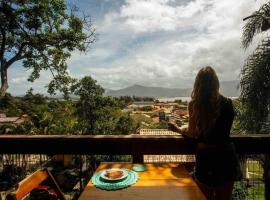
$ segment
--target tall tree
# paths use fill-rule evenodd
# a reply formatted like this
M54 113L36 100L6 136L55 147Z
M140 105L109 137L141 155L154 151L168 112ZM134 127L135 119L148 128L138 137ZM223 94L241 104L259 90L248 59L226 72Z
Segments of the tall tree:
M101 101L102 103L104 90L101 86L96 83L96 80L92 79L90 76L86 76L79 81L74 85L73 86L72 90L73 90L75 95L79 96L80 98L77 104L78 113L79 117L87 123L87 130L85 130L89 133L93 133L94 129L95 121L97 119L95 115L97 111L101 106Z
M74 94L80 97L79 101L77 103L77 112L81 122L82 126L87 128L83 131L85 135L86 134L128 134L134 131L135 127L135 121L131 118L129 113L124 113L121 111L119 103L115 99L111 97L107 97L103 96L104 90L96 81L89 76L86 76L73 85Z
M269 127L269 119L270 97L270 36L265 36L256 48L254 52L248 57L243 67L241 74L241 98L244 111L243 120L243 127L250 131L255 131L258 133L262 133L264 127ZM249 47L255 35L269 30L270 26L270 1L262 6L259 10L255 12L250 16L243 20L248 20L244 26L242 43L244 48ZM265 154L262 158L262 163L264 170L265 192L265 199L270 199L270 156Z
M91 44L95 41L95 31L89 17L84 15L80 15L75 7L68 6L65 0L24 0L20 1L12 0L0 0L0 64L1 80L0 97L4 95L8 88L8 71L15 62L21 61L24 68L31 70L31 74L28 80L32 82L39 77L42 70L49 70L53 77L52 81L48 84L48 92L52 94L57 90L67 93L69 84L73 81L68 74L66 61L74 50L86 51Z

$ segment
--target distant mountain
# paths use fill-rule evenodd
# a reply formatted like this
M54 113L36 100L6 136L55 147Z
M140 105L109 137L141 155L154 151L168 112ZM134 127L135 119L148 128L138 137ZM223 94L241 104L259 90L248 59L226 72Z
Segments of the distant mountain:
M153 87L149 87L138 85L134 85L129 87L117 90L106 90L106 95L111 96L117 97L122 96L128 96L149 97L168 97L166 98L175 97L185 97L190 96L192 88L173 88ZM237 88L239 83L239 81L227 81L225 82L221 82L220 90L222 94L226 96L235 97L239 96L240 92Z

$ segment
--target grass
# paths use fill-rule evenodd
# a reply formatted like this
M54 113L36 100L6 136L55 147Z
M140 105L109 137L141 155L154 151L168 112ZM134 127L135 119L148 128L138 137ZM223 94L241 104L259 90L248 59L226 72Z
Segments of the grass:
M264 184L262 183L263 184L259 184L248 188L247 191L247 198L245 199L250 200L264 200Z
M250 172L249 174L249 178L252 179L261 179L262 181L263 177L263 171L262 167L260 163L256 161L255 162L249 161L247 163L248 171Z

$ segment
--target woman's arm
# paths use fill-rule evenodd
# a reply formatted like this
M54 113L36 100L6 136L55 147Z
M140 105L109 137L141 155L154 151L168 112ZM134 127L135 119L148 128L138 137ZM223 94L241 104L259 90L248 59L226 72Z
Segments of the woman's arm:
M196 134L195 133L196 126L195 122L193 118L193 110L191 102L190 104L189 102L188 107L189 119L188 126L185 132L183 133L188 137L194 138Z
M191 119L192 113L192 109L189 103L188 107L188 111L189 115L190 116L188 125L180 126L182 127L177 126L177 124L170 122L169 123L170 130L177 132L185 136L193 138L194 136L195 138L195 126L196 126L194 122L195 121Z

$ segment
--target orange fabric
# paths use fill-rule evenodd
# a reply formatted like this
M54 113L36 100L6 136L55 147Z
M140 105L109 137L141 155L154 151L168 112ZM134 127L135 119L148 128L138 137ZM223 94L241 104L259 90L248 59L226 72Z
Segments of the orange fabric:
M27 194L30 192L42 182L48 177L48 173L46 171L42 170L39 170L35 172L35 173L28 177L18 184L17 191L16 189L15 195L16 199L19 200L23 198Z

